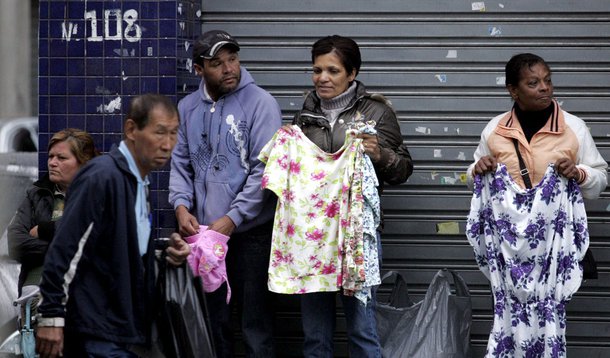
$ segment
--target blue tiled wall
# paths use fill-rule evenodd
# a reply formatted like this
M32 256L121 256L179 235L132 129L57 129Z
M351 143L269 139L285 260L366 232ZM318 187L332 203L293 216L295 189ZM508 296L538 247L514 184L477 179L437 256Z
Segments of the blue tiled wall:
M99 0L40 0L39 47L39 140L41 151L39 157L39 168L42 174L47 171L47 144L53 133L67 127L81 128L91 133L99 150L105 152L121 140L122 122L130 100L135 95L151 92L167 95L176 101L195 88L198 80L191 72L191 42L200 34L201 0L168 1L164 0L149 1L139 0L123 1ZM173 211L167 202L169 175L168 165L165 169L151 174L151 189L153 205L156 209L154 215L154 226L158 228L157 236L165 236L174 228L175 222Z

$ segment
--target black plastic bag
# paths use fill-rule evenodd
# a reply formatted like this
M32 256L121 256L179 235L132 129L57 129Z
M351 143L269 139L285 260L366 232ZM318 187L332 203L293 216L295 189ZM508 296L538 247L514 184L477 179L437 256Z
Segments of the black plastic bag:
M581 262L583 269L583 280L592 279L598 279L598 273L597 264L590 248L588 248L582 261Z
M160 314L157 320L158 339L164 354L167 358L216 358L214 351L212 340L207 321L207 311L200 279L193 276L189 266L185 264L178 266L167 264L163 254L158 261L158 288L160 308Z
M472 304L468 288L460 275L447 269L438 271L428 288L424 299L416 303L412 302L409 296L406 281L401 273L394 271L390 271L383 277L383 281L392 276L396 278L388 303L378 302L376 310L377 325L383 356L394 358L402 357L415 358L464 358L471 357L470 330L472 323ZM452 294L450 279L451 275L455 284L456 294Z

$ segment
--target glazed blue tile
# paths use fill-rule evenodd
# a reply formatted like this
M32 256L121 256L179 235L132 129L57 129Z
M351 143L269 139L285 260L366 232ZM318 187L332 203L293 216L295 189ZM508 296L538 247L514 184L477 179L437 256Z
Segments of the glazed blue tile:
M49 96L39 96L38 103L38 110L39 114L49 114Z
M164 19L176 19L177 15L177 4L174 2L160 2L159 5L159 18Z
M182 46L182 49L184 49L184 43L176 45L176 39L159 39L159 47L158 51L160 57L175 57L176 55L176 48Z
M121 67L121 59L107 58L106 58L102 61L104 61L104 75L107 76L117 76L121 75L122 68Z
M67 59L65 58L55 58L51 57L49 61L49 74L52 76L66 76L67 74Z
M66 57L67 50L67 46L66 42L60 39L52 39L50 40L49 41L49 56L52 57Z
M72 115L68 116L67 121L67 126L71 128L77 128L83 130L85 130L85 116L81 114L79 115Z
M141 89L140 93L158 93L158 81L157 77L142 77L140 81Z
M122 125L123 119L122 115L106 115L108 116L104 116L104 132L109 133L121 133L122 131Z
M49 85L49 91L51 95L66 95L67 93L67 78L65 77L48 77L50 82Z
M104 73L103 63L103 59L99 58L87 58L86 61L86 75L89 76L102 76Z
M69 96L68 99L68 113L71 114L82 114L86 113L86 105L85 96Z
M61 115L67 113L67 105L66 96L51 96L49 102L50 114ZM53 84L50 85L53 86Z
M105 133L103 136L103 148L104 152L108 152L115 144L118 145L122 139L122 135L120 134L109 134Z
M67 74L70 76L84 76L85 74L85 59L83 58L68 58L67 63Z
M42 20L42 18L39 22L38 31L39 29L39 38L48 38L49 34L49 21L47 20Z
M61 39L69 43L72 42L81 41L85 41L85 29L86 23L82 18L79 20L71 20L67 22L63 22L61 26L62 35Z
M177 22L174 18L174 20L159 20L159 37L176 37L177 32L176 30L177 26Z
M102 57L104 54L104 49L103 42L87 41L85 46L86 50L86 56L89 57Z
M170 177L169 172L163 171L159 171L157 175L157 181L158 187L164 188L168 188L169 186L169 181Z
M63 20L63 16L59 19L55 17L54 17L49 20L49 24L48 35L49 38L59 39L63 39L63 29L65 21Z
M69 77L67 80L67 94L72 95L85 95L86 93L86 78L84 77Z
M39 113L38 117L39 131L39 133L43 133L48 132L49 126L49 116L47 115L40 115ZM38 147L41 148L43 147Z
M86 40L71 40L67 45L67 56L70 57L84 57L85 53L85 50Z
M44 57L40 56L38 62L38 75L41 76L48 76L49 72L49 59L48 57Z
M122 102L122 108L124 113L128 113L128 109L132 100L135 96L126 94L124 94L121 96ZM139 88L137 94L139 95L140 93Z
M89 111L85 121L85 130L90 133L98 133L103 131L104 124L102 115L91 115L91 111L90 113Z
M95 148L99 151L103 153L104 152L103 147L103 135L100 130L98 133L92 134L93 139ZM92 132L88 130L87 130L90 134Z
M140 6L140 2L138 1L123 1L121 5L122 10L124 15L127 10L133 10L137 11L138 15L138 18L141 18L140 14L141 14Z
M89 114L93 114L100 113L100 106L103 106L104 102L104 97L100 95L96 95L98 96L87 96L86 99L86 112Z
M120 94L116 93L112 93L103 97L103 106L98 106L97 109L98 113L102 113L106 116L110 115L119 114L121 113L121 108L108 108L110 104L114 105L115 99L116 101L118 97L121 97ZM122 98L120 98L121 102L122 102ZM122 103L121 103L121 107L122 107Z
M155 76L159 74L158 71L158 59L156 58L142 58L141 61L141 75L148 76Z
M122 55L122 50L121 41L107 40L106 39L103 43L104 51L104 56L108 58L109 57L121 57Z
M67 12L66 3L64 2L56 1L50 3L50 17L54 19L62 19L66 17Z
M67 123L65 111L61 114L57 114L51 115L48 117L50 118L49 125L49 132L51 133L55 133L66 128L67 128Z
M138 58L124 58L122 61L122 70L124 75L127 76L138 76L140 73L140 59Z
M158 40L156 39L143 39L140 44L141 48L141 56L142 58L149 57L157 57L158 55Z
M47 1L40 1L39 6L39 18L42 19L48 19L49 17L49 2Z
M155 19L159 18L159 3L156 1L142 1L140 7L140 18L143 19Z
M40 38L38 41L38 56L41 57L48 57L49 55L49 40L45 38Z
M143 20L139 22L142 29L142 38L144 39L157 38L159 37L158 32L159 21L157 20Z
M140 57L140 41L136 42L123 41L122 46L123 50L122 53L122 57L127 58L136 58Z
M159 61L159 69L158 74L161 76L175 76L176 74L176 59L174 58L160 58Z
M160 77L159 80L159 93L166 95L170 95L175 93L176 91L176 78L172 76L168 77Z
M88 95L92 95L103 94L103 78L99 77L87 77L86 80L86 86L85 93Z
M139 94L140 82L139 77L128 77L128 78L122 81L122 91L121 93L125 95L134 95Z
M49 78L47 77L39 76L38 79L38 91L39 95L48 95L49 93Z
M122 78L120 77L108 77L108 76L104 78L104 88L108 91L107 93L111 95L121 94L122 82Z
M104 2L106 1L86 1L86 11L89 12L95 11L96 19L97 17L98 27L98 35L103 35L103 28L99 25L103 22L104 14ZM89 29L91 25L89 23L88 27Z
M78 1L72 1L68 3L68 18L71 20L83 20L84 18L85 10L85 6L86 2Z

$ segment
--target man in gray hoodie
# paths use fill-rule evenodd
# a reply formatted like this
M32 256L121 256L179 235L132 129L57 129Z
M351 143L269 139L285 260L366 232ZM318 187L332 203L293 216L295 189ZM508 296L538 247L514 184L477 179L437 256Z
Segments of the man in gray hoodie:
M281 113L278 103L269 93L257 86L248 71L240 66L238 42L227 32L212 29L199 37L193 47L193 67L198 76L202 77L198 90L183 98L178 105L181 120L177 144L172 155L169 191L169 200L175 211L180 233L185 236L195 235L203 224L211 230L230 236L226 263L232 303L237 305L247 357L271 357L275 355L272 339L273 312L270 306L270 293L267 288L267 276L275 202L270 192L260 189L264 164L257 159L259 152L281 125ZM206 295L216 350L219 357L232 357L233 341L230 322L231 312L227 302L227 283L215 291Z

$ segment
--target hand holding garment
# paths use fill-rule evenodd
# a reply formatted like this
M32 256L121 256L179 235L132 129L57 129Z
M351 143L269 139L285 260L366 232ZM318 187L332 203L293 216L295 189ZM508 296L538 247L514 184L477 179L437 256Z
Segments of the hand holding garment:
M227 276L225 259L228 251L228 244L229 237L212 230L208 230L206 226L201 225L198 233L194 235L184 238L191 245L191 254L188 256L187 260L195 276L199 276L202 278L203 288L205 292L212 292L216 290L226 281L227 283L227 304L230 301L231 291Z

